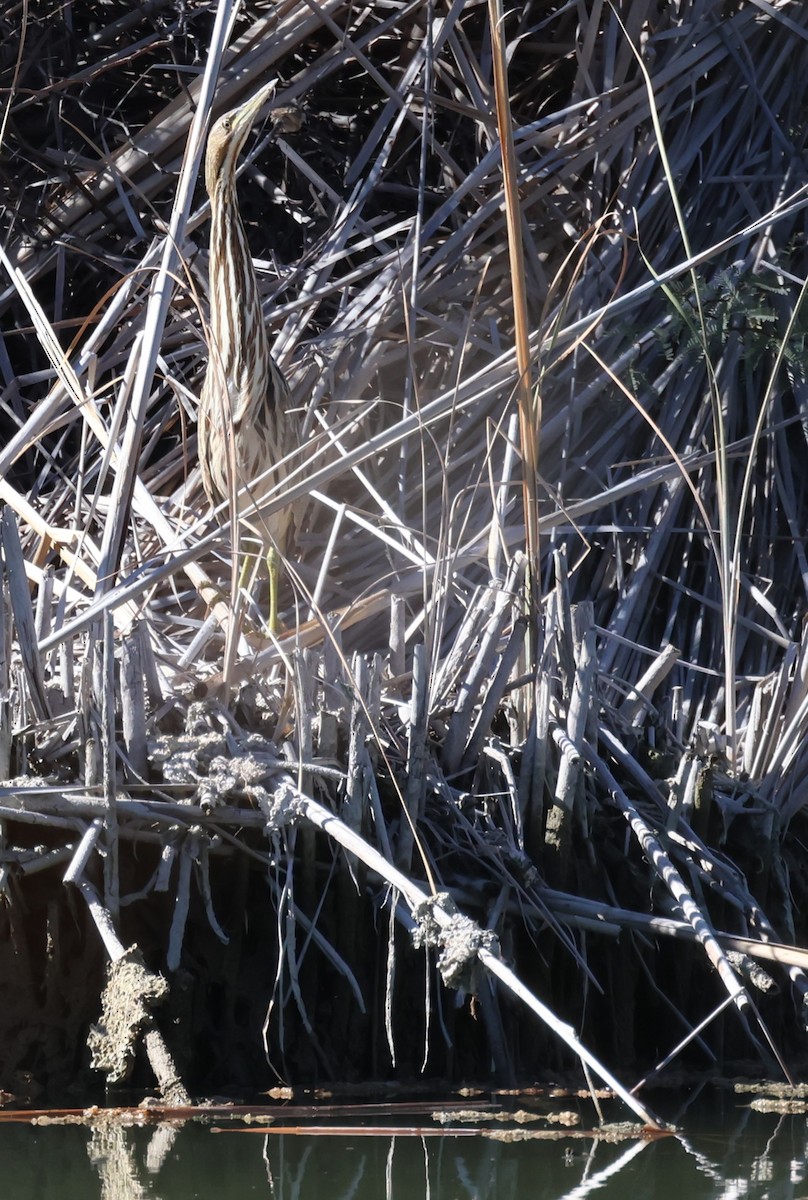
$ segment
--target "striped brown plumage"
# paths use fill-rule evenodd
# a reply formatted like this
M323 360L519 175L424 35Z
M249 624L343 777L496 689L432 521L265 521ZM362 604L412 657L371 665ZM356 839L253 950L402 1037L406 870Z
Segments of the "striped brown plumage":
M236 164L253 120L274 89L274 83L219 119L209 134L205 165L205 177L211 210L209 273L209 359L200 399L198 437L200 469L205 492L214 506L246 489L237 499L238 520L258 537L268 555L272 574L275 551L286 552L293 520L291 507L266 515L261 508L262 501L285 474L281 460L296 447L296 431L289 415L289 393L286 381L270 353L257 282L236 193ZM278 582L270 578L271 592ZM270 625L277 615L270 611Z

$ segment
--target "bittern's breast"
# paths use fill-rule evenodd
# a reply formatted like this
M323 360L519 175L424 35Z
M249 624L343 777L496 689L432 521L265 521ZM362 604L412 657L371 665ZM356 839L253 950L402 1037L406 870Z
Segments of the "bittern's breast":
M256 404L254 396L231 386L228 394L210 371L202 393L199 418L199 457L205 491L215 507L232 496L231 481L237 494L239 519L265 542L274 541L282 551L285 545L292 519L289 508L266 512L266 505L278 496L278 489L287 475L287 465L283 460L294 447L288 445L287 430L288 393L280 372L273 362L273 385L265 390L263 402Z

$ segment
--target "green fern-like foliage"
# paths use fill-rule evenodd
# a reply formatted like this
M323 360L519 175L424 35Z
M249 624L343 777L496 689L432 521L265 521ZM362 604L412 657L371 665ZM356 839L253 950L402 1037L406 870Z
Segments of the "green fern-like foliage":
M766 282L738 262L721 270L710 280L698 280L703 322L702 327L690 277L674 282L667 288L673 310L672 318L657 334L664 353L669 362L683 356L691 368L703 360L705 352L715 362L732 336L740 344L744 358L753 369L773 358L780 348L784 323L782 311L778 311L777 298L789 296L789 289L782 284ZM803 305L784 352L784 362L792 377L805 378L806 342L808 338L808 313Z

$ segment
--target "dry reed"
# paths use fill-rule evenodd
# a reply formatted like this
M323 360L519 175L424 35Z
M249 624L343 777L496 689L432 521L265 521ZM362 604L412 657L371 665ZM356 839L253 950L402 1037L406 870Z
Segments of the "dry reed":
M215 938L223 940L210 864L243 856L271 877L278 962L264 1028L269 1059L284 1063L292 1018L303 1028L322 1071L337 1052L318 1016L313 946L361 1009L357 942L321 915L330 904L361 919L302 814L277 822L277 794L323 799L360 842L433 895L446 891L509 944L515 963L572 1023L598 1025L595 993L611 970L587 934L625 932L638 973L649 965L639 927L701 943L750 1044L786 1068L749 981L725 947L787 964L781 983L808 995L794 896L804 894L786 835L801 822L807 757L805 475L805 108L801 93L808 18L798 2L716 4L524 5L499 23L492 76L487 8L482 3L246 6L225 49L231 10L222 0L212 32L205 12L161 6L92 27L94 4L74 5L70 63L52 48L53 31L21 7L2 17L2 285L0 498L4 501L0 653L1 880L12 902L20 879L70 861L95 820L104 857L98 891L113 922L124 906L169 890L176 904L159 969L180 966L195 895ZM261 592L248 600L233 693L222 693L221 654L229 618L229 530L208 519L196 469L195 402L205 365L205 206L191 204L205 121L275 75L305 118L297 136L257 134L240 184L279 360L290 377L306 436L272 502L309 497L309 519L289 564L284 637L263 640ZM536 1069L533 1058L517 1062L496 994L488 990L486 1036L501 1072ZM711 1009L651 979L645 999L674 1011L686 1041ZM354 842L337 875L384 903L374 875ZM622 1030L623 1045L645 1065L672 1048ZM147 879L121 861L135 846L158 858ZM541 947L546 973L518 945L517 927ZM525 594L525 550L539 577ZM28 830L49 831L35 854ZM392 934L386 986L395 989Z

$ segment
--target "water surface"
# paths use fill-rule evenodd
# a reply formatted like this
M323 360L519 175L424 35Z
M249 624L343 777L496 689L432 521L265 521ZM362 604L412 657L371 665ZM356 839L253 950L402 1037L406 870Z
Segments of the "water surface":
M749 1109L749 1098L723 1093L687 1106L669 1096L651 1107L680 1127L678 1137L636 1138L613 1143L596 1136L504 1143L477 1136L454 1137L350 1134L342 1137L280 1134L214 1122L128 1128L99 1122L93 1127L0 1122L0 1160L3 1166L3 1194L18 1200L128 1200L138 1198L221 1200L255 1196L287 1200L575 1200L597 1193L599 1199L707 1200L715 1197L808 1200L805 1181L808 1131L807 1115L762 1114Z

